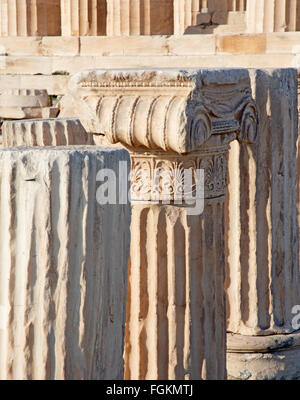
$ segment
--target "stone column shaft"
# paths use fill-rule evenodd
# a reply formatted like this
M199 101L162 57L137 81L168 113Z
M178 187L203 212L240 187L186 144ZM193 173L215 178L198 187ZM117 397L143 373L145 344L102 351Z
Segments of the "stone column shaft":
M192 379L225 379L226 375L224 350L225 346L224 334L225 326L224 271L223 253L224 243L223 228L224 196L205 200L203 215L189 215L187 208L174 205L139 205L137 201L132 203L131 238L131 258L129 268L129 286L125 343L125 379L173 379L177 380ZM135 154L132 155L132 172L135 167ZM200 164L201 155L197 154L197 159ZM155 162L160 163L160 157ZM184 164L185 157L181 157ZM175 159L180 162L180 157Z
M0 0L0 20L1 30L0 32L1 36L35 36L60 35L60 0ZM51 12L51 18L47 18L48 12Z
M242 142L250 142L256 138L256 111L251 94L249 72L244 70L221 71L207 70L166 70L111 71L103 70L86 71L76 75L70 81L70 92L81 107L87 106L94 114L94 132L102 132L111 143L121 143L129 149L131 157L131 256L129 268L129 290L125 339L125 379L226 379L225 358L226 348L225 343L224 264L224 201L227 185L227 156L229 143L236 138ZM202 187L198 174L203 171ZM184 176L188 171L190 180ZM193 204L188 203L193 198Z
M297 118L297 73L292 70L275 70L273 71L255 71L251 76L259 117L259 131L257 143L252 146L232 144L229 154L229 193L226 214L227 240L227 260L226 283L227 305L228 353L228 375L240 379L289 379L300 373L300 363L295 361L299 355L296 346L300 332L293 324L293 307L300 304L299 247L298 240L296 192L296 162ZM281 335L286 335L285 345L281 343ZM286 349L289 354L280 353ZM293 368L289 365L293 358Z
M0 380L7 380L57 380L123 379L123 338L129 241L129 206L101 205L97 203L97 172L103 168L111 168L118 174L120 160L129 161L126 150L98 149L93 146L62 147L53 148L13 148L0 150L0 238Z
M293 32L297 30L297 0L289 0L288 3L287 12L286 10L287 16L287 30L289 31L293 31Z
M131 13L130 0L124 0L126 1L118 0L108 0L107 7L107 22L108 20L107 32L108 36L112 36L129 35L131 31L130 26L130 15ZM138 9L140 8L140 4L138 4ZM138 23L140 21L135 21Z
M106 35L106 0L61 0L61 16L62 36L84 36L91 35L89 36Z
M293 31L297 30L297 16L299 9L299 5L297 1L293 0L252 0L247 2L247 29L249 33L278 32Z
M246 0L229 0L228 3L228 11L246 11Z
M159 0L107 0L107 35L110 36L146 35L163 34L173 34L173 0L164 0L163 2Z
M197 25L197 16L200 11L201 11L200 1L198 0L192 0L192 18L191 25Z
M141 21L141 34L146 35L151 35L151 0L141 0L142 2L143 7L140 9Z
M174 0L174 35L183 35L187 27L193 25L197 25L197 14L201 11L200 0Z

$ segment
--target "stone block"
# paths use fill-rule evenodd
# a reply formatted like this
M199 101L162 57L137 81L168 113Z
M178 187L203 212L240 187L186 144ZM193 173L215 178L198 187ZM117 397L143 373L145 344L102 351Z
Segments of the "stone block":
M197 25L206 24L210 24L212 20L212 16L211 13L202 13L204 12L196 14L198 15L196 19Z
M243 54L261 54L266 52L266 35L224 35L217 37L217 51L220 53Z

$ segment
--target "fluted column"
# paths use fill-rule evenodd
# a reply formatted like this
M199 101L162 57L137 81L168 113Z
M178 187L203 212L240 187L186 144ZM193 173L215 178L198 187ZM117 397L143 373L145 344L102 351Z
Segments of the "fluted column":
M295 31L297 28L297 7L299 10L299 3L293 0L252 0L247 2L247 29L249 33L276 32Z
M286 16L287 20L287 31L299 31L300 29L300 3L296 0L287 0Z
M287 30L290 31L296 31L297 29L297 0L289 0L287 6L286 14L287 18ZM299 9L299 5L298 3L298 7Z
M60 26L60 0L0 0L0 25L1 27L0 32L1 36L43 36L60 35L61 31ZM51 18L49 18L49 12L51 12Z
M267 17L265 15L265 4L267 0L253 0L247 2L247 31L250 33L260 33L265 31L265 26L264 19L266 18L271 21L271 26L275 25L273 21L274 17L272 8L267 14ZM267 10L267 3L266 8Z
M236 137L241 141L252 141L256 134L256 119L255 106L252 100L248 72L239 70L225 71L167 70L108 71L98 70L82 72L71 78L70 88L76 101L94 106L97 119L95 129L105 134L110 143L121 143L129 149L131 156L131 194L132 210L131 233L131 257L129 267L129 288L125 342L125 379L226 379L225 358L224 250L224 201L227 185L227 155L229 143Z
M106 35L106 13L107 11L106 0L61 0L61 16L62 36L88 36Z
M227 0L227 11L245 11L246 9L246 5L247 1L245 0Z
M185 6L185 1L183 0L174 0L174 35L183 35L186 27L185 24L185 9L184 4Z
M227 265L226 278L227 312L228 346L228 375L238 379L290 379L300 375L299 351L298 346L300 330L294 323L293 307L300 304L299 247L298 240L296 193L296 142L298 134L297 127L297 72L290 70L276 70L271 72L255 71L251 77L259 115L259 131L257 143L253 146L232 144L229 154L229 191L226 215L227 239Z
M107 0L107 35L110 36L146 35L165 34L173 34L173 0L166 0L162 1L158 0Z
M118 178L119 161L129 161L126 150L98 149L93 146L60 147L52 148L12 148L0 150L0 266L0 306L1 314L0 337L0 380L16 380L123 379L123 338L128 257L128 242L129 208L125 205L101 205L96 202L98 188L97 175L102 168L112 169Z
M211 154L199 152L190 157L174 155L151 153L151 156L142 156L131 153L132 165L132 173L131 257L129 267L129 281L125 339L125 379L226 379L225 358L225 340L224 336L225 324L224 275L223 255L224 251L223 219L227 148L211 149ZM221 161L223 170L219 171L221 188L214 198L208 198L213 195L207 189L204 211L196 215L189 215L189 206L185 203L181 206L171 205L141 204L141 197L136 201L135 185L139 184L137 176L141 173L140 167L144 168L143 173L150 174L157 167L168 173L175 175L177 166L190 168L191 164L203 169L212 162L217 169L217 160ZM208 167L205 172L209 174Z
M133 2L130 0L108 0L107 5L107 19L108 23L107 28L107 35L110 36L131 35L132 29L136 34L140 34L140 1L134 3L135 7L131 7Z
M201 9L201 5L199 0L174 0L174 35L183 35L185 30L188 26L197 25L197 16Z

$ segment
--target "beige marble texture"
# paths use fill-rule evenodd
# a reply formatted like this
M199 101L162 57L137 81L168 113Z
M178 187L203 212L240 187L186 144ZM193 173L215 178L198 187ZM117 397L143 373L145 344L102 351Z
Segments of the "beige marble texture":
M121 143L131 151L131 253L129 267L129 287L125 341L125 379L226 379L225 342L226 337L224 291L224 202L227 186L227 160L228 144L236 138L240 141L249 143L256 139L257 127L256 108L251 95L249 72L241 70L89 70L72 77L69 88L77 105L90 117L90 131L104 134L111 143ZM195 183L197 170L204 172L203 194L198 194L205 205L192 215L186 196L180 206L176 202L176 176L181 176L185 170L190 170ZM168 184L155 186L157 170L166 173Z
M91 134L87 133L78 119L72 118L54 118L52 119L37 119L31 120L9 121L4 122L2 126L3 147L30 146L48 146L83 145L89 145L94 144L93 137Z
M95 200L98 188L97 173L104 168L111 168L118 177L119 161L129 162L128 153L123 149L98 148L94 146L71 146L67 147L33 147L0 149L0 265L0 303L1 307L0 346L0 380L58 380L123 379L123 347L129 242L130 209L128 205L101 205Z
M298 351L297 344L292 342L288 347L288 356L283 357L284 346L277 349L275 345L282 335L290 335L299 329L294 327L292 310L294 306L300 304L299 249L299 237L297 217L296 143L298 136L297 93L297 71L290 69L285 70L253 71L251 77L252 87L258 111L259 125L257 142L252 146L232 144L229 154L229 189L226 216L226 256L227 264L225 285L227 297L227 331L236 335L244 345L237 354L237 349L228 344L227 352L228 356L227 369L230 376L239 379L261 379L264 375L269 379L288 379L299 374ZM252 356L248 366L244 363L247 358L247 340L260 340L264 354L264 365L270 360L270 370L267 375L261 362L262 358L257 354ZM271 353L269 342L273 342L274 349ZM289 363L293 358L294 371ZM281 359L277 370L276 365L277 359Z

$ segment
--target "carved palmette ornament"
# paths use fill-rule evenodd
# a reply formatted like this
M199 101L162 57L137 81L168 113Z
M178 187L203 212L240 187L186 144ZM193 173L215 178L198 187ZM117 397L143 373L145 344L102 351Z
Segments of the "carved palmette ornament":
M210 157L204 158L200 160L200 168L205 171L205 182L204 180L205 188L205 193L208 198L217 197L225 194L228 182L227 171L227 153L220 154Z
M198 198L212 198L224 196L227 188L227 146L217 151L198 153L192 153L187 156L177 156L167 155L163 153L139 154L131 154L131 171L130 175L131 185L131 201L136 202L161 202L183 204L188 201L194 200ZM204 181L199 180L201 176L199 171L203 171ZM197 190L197 185L203 185L203 190Z

